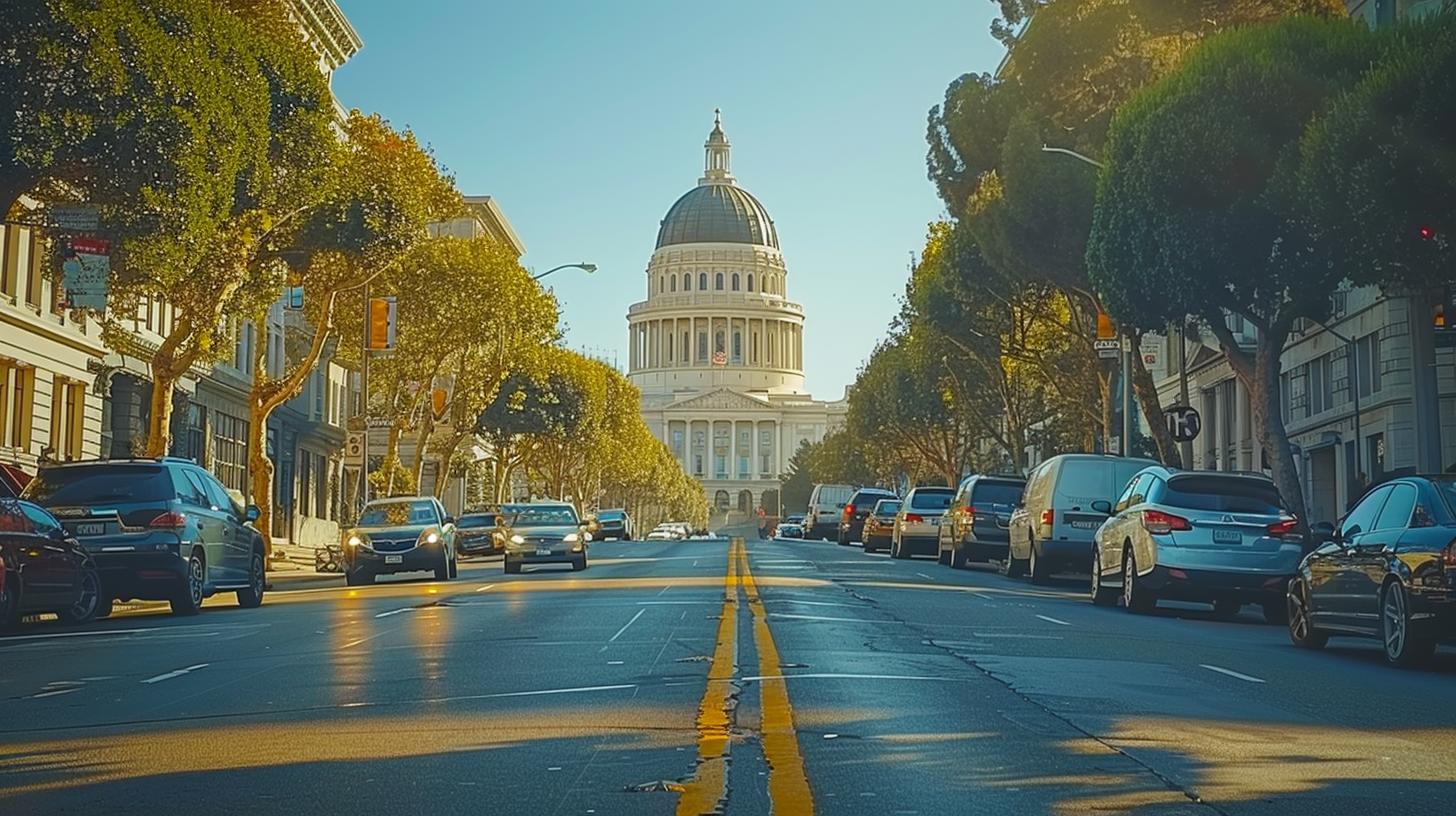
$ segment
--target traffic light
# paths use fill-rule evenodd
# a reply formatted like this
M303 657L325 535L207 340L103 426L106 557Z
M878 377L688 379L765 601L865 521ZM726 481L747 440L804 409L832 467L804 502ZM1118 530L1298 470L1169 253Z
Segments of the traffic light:
M1436 233L1435 229L1429 225L1422 225L1418 227L1417 232L1418 237L1423 240L1430 240L1434 238Z
M388 350L394 348L396 336L396 299L392 297L370 298L368 306L368 316L366 348L372 351Z

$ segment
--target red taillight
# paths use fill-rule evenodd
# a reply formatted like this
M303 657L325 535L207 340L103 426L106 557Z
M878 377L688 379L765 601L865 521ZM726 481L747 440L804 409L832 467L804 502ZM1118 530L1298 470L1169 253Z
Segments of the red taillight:
M184 513L169 511L158 515L148 522L147 527L158 529L180 529L186 525L186 517Z
M855 509L854 504L847 504L844 508L843 514L845 519L851 519L854 513Z
M1298 523L1296 519L1292 518L1288 518L1274 523L1267 526L1267 534L1272 537L1282 537L1293 534L1297 531Z
M967 505L964 509L965 514L970 521L974 522L974 519L978 511L973 505Z
M1041 519L1041 524L1049 526L1053 524L1054 520L1054 512L1050 509L1042 510Z
M1151 534L1164 534L1174 531L1187 531L1192 529L1188 520L1174 515L1153 510L1144 510L1142 514L1142 522L1145 529Z
M904 520L908 523L923 523L924 519L922 515L918 514L907 514Z

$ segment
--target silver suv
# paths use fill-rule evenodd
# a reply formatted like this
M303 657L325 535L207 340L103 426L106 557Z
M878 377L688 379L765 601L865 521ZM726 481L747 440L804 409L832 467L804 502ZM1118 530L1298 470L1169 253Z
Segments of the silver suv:
M939 529L944 515L949 508L956 492L954 488L944 487L917 487L910 490L904 498L895 519L891 541L891 557L904 560L916 554L933 555L938 553Z
M1234 616L1245 602L1258 603L1270 623L1284 622L1286 588L1297 571L1306 547L1296 519L1289 514L1275 484L1264 475L1202 471L1182 472L1155 465L1133 476L1113 507L1101 507L1114 513L1096 533L1093 551L1095 564L1091 574L1092 602L1109 606L1121 599L1130 611L1148 611L1160 598L1211 603L1219 616Z

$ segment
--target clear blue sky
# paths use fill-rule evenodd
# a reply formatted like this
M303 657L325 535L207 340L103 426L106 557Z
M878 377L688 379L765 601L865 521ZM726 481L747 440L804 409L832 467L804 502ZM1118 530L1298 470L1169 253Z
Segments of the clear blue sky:
M1002 51L987 30L996 5L990 0L856 0L740 0L723 4L680 0L533 0L529 2L338 0L366 44L333 80L339 100L415 130L454 174L463 193L494 195L529 249L524 263L540 272L561 263L585 260L600 265L595 277L564 269L550 278L563 305L568 345L616 350L625 366L627 306L645 296L645 271L663 213L702 173L702 148L716 107L722 107L738 182L763 202L776 222L789 271L789 296L806 307L805 357L809 388L820 398L837 398L885 330L903 292L909 254L922 246L926 224L943 211L925 172L925 115L952 79L968 71L993 71Z

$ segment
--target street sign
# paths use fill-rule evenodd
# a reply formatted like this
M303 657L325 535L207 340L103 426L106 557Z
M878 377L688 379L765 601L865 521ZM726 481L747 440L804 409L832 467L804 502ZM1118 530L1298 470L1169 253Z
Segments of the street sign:
M366 445L366 434L362 432L348 432L346 439L344 457L344 464L348 466L362 466L364 462Z
M1201 431L1201 418L1197 410L1189 406L1174 406L1164 410L1170 433L1176 442L1192 442L1198 437Z
M1120 338L1100 338L1093 341L1094 349L1096 349L1099 358L1106 359L1115 359L1120 355L1122 346Z
M98 231L99 227L99 212L97 208L89 206L48 205L43 212L48 227L54 231L85 233Z
M65 294L65 305L73 309L86 309L104 313L106 309L110 268L109 242L101 239L77 237L67 240L63 246L62 283Z

